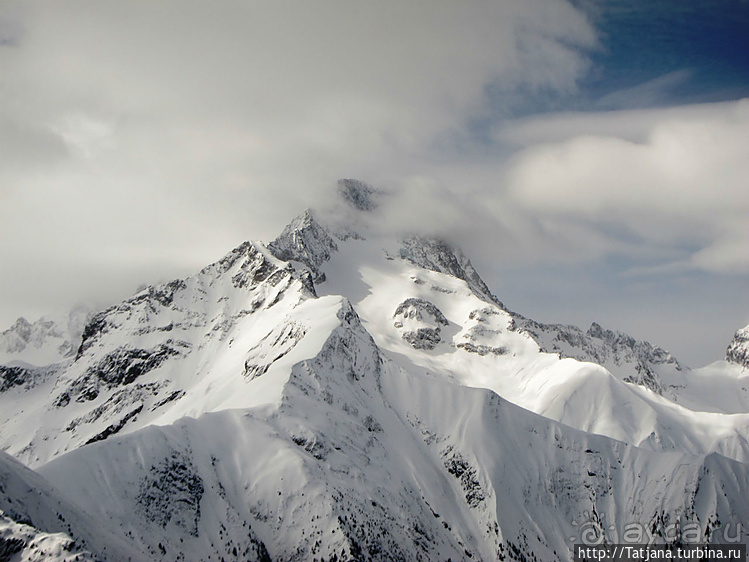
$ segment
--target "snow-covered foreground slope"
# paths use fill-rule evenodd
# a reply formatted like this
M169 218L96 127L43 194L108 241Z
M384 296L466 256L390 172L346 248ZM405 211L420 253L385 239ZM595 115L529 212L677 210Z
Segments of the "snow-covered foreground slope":
M194 276L147 288L123 302L92 316L80 335L78 348L47 365L5 361L0 363L0 447L39 472L51 485L24 468L28 489L63 490L40 495L39 508L55 514L60 500L86 524L60 528L45 519L10 517L4 506L23 494L18 487L0 489L0 534L36 544L78 545L103 558L211 560L424 560L569 559L571 545L584 531L613 542L633 525L671 543L690 528L704 541L720 542L720 532L736 537L737 524L749 529L749 375L742 361L740 332L725 361L692 371L661 348L594 325L586 332L571 326L541 324L508 310L484 283L465 255L444 242L419 236L389 236L365 226L376 208L375 191L359 182L345 181L339 187L347 208L325 221L306 211L268 245L248 241ZM88 540L100 528L102 544Z
M133 548L126 539L121 538L110 532L106 524L96 520L74 503L64 499L60 493L44 479L5 453L0 452L0 559L11 561L24 561L47 560L65 562L105 559L110 560L136 560L140 554L139 550Z

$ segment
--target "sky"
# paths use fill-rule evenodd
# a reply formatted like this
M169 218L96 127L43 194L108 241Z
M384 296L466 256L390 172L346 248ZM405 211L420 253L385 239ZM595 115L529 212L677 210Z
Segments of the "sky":
M491 288L509 308L540 321L588 325L594 321L666 347L687 365L699 366L721 358L735 330L749 323L749 4L744 0L622 0L330 1L70 1L66 3L0 0L0 327L90 301L105 306L131 295L140 285L190 275L246 239L271 240L303 208L328 204L338 178L356 177L390 193L377 218L381 228L398 232L408 228L444 237L463 247Z

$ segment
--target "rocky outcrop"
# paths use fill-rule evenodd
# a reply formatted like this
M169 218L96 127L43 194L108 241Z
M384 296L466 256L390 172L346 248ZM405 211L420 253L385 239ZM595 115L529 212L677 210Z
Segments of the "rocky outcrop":
M400 330L402 338L416 349L429 350L433 349L441 340L440 332L442 327L449 324L443 313L433 303L417 298L409 298L402 302L396 309L393 316L395 320L394 326Z
M461 341L455 345L458 348L481 356L492 355L496 356L509 354L509 349L503 345L496 345L497 340L505 330L509 330L509 326L501 326L506 321L507 315L495 307L490 306L471 311L469 315L469 323L464 327L464 331L460 336Z
M59 407L65 407L73 400L79 403L90 401L96 399L102 391L129 385L139 378L159 367L170 358L183 356L191 347L188 342L169 340L150 349L134 348L126 346L120 346L104 356L86 370L82 377L73 382L58 398L55 403Z
M726 360L741 366L745 368L749 368L749 325L736 332L732 341L729 345L726 352Z

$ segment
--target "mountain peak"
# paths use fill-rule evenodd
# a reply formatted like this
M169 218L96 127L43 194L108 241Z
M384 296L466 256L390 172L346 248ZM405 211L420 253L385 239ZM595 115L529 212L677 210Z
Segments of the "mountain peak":
M437 238L414 235L401 240L400 257L405 260L424 269L447 274L465 281L476 295L483 299L498 305L504 309L504 305L492 293L473 267L469 259L464 255L460 249L454 248L446 242Z
M68 313L42 317L31 323L23 317L18 318L12 327L0 333L0 362L10 362L17 361L37 365L44 365L62 360L71 356L77 348L83 328L92 314L90 309L79 306Z
M311 210L307 209L300 215L291 221L277 238L268 244L268 248L276 258L286 261L294 260L302 263L310 269L315 282L321 282L325 281L325 275L319 269L322 264L330 259L331 255L338 251L338 247L326 228L319 223Z
M374 199L379 192L371 186L361 181L354 179L338 179L338 192L342 199L351 207L359 211L373 211L378 205Z

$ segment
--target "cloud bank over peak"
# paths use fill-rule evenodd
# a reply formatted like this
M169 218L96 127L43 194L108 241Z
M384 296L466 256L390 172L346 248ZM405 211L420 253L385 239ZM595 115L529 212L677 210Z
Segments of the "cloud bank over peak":
M377 182L421 173L421 164L431 160L439 139L460 136L471 119L488 111L487 86L511 97L521 90L573 91L588 65L585 50L595 45L597 34L585 15L563 0L507 0L459 5L453 2L238 2L77 2L6 5L0 12L0 198L0 235L4 241L0 256L22 278L37 279L21 288L7 279L0 288L5 301L13 293L15 302L5 307L4 324L29 307L42 310L59 298L86 298L93 288L80 279L85 271L101 274L89 283L125 289L168 270L198 267L244 237L271 239L299 209L325 201L337 177L357 177ZM61 272L54 290L39 271L40 263L51 264Z

